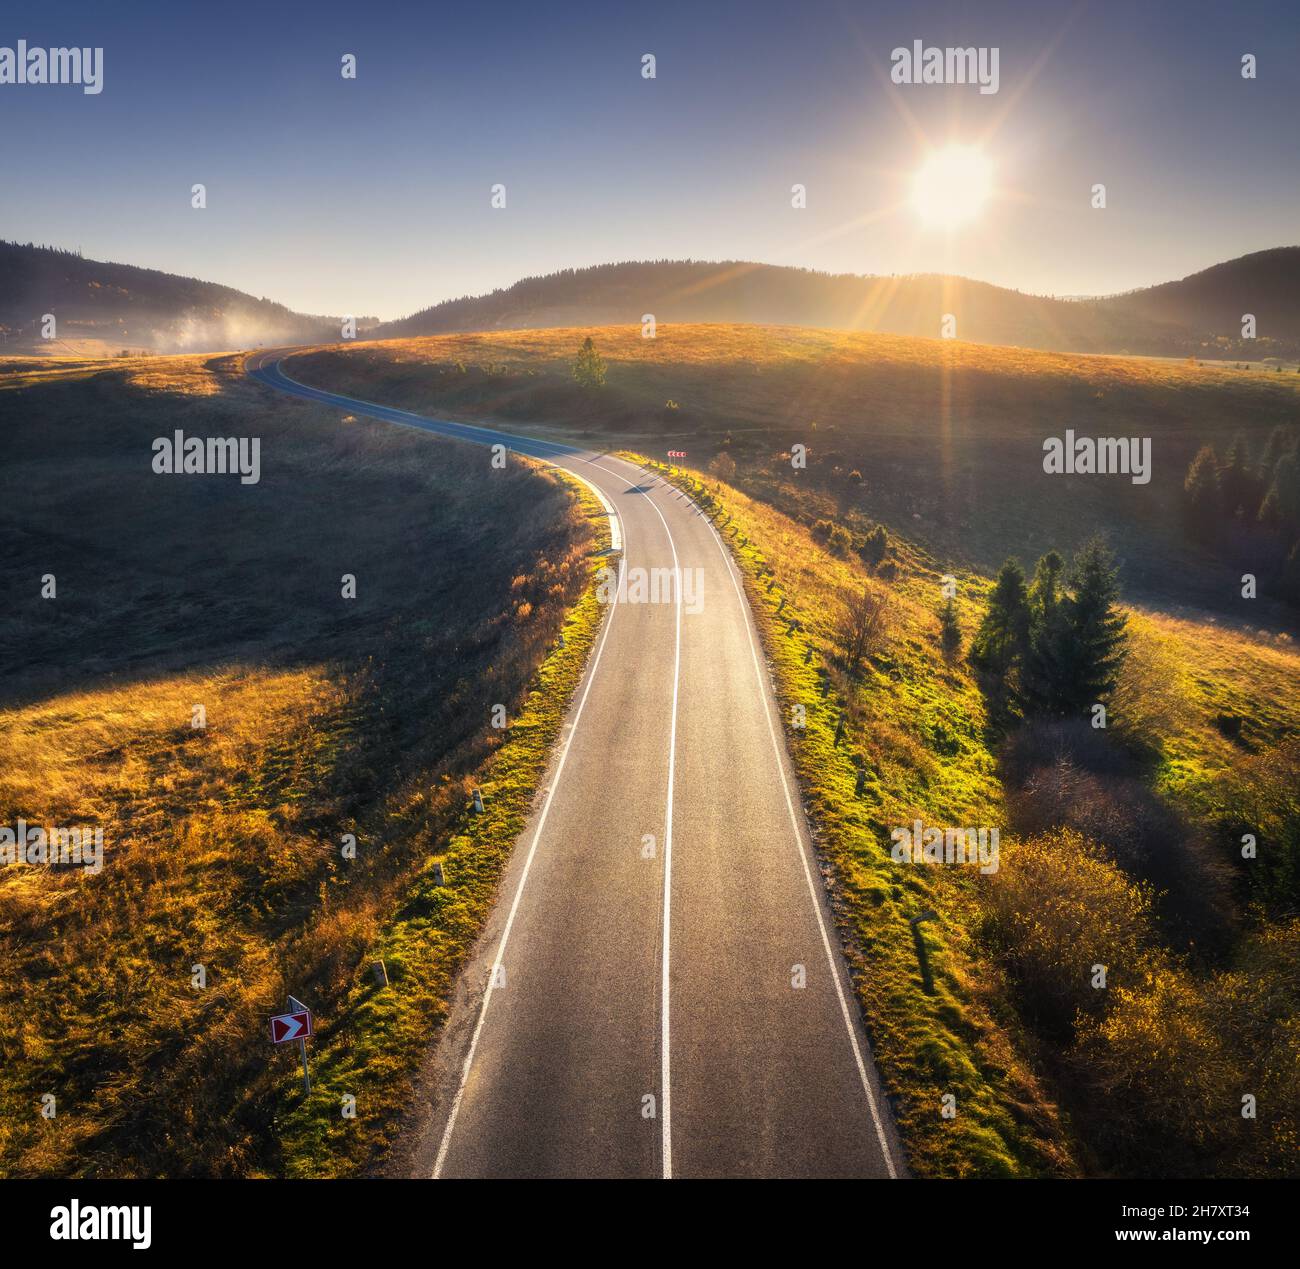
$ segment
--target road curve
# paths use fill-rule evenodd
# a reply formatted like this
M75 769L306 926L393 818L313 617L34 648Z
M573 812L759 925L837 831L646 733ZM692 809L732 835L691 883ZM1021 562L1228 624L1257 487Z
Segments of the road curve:
M436 420L308 387L284 372L285 349L249 356L246 371L269 388L373 418L527 455L569 470L598 490L622 537L627 600L612 604L571 707L530 823L516 845L491 916L461 979L435 1057L421 1136L408 1150L413 1175L431 1177L892 1177L904 1168L826 906L756 629L730 556L709 521L678 490L611 456L488 428ZM637 602L642 579L662 584L656 602Z

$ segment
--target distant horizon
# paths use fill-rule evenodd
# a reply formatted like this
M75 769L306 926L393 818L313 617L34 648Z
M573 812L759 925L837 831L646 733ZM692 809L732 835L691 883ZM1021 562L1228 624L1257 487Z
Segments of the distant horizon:
M568 271L576 272L627 265L667 264L744 265L796 270L828 277L849 277L867 280L886 277L950 277L1036 298L1079 302L1112 298L1183 280L1217 266L1259 254L1300 248L1300 243L1283 243L1219 260L1214 260L1178 277L1163 277L1118 291L1066 294L1030 291L988 278L931 269L882 273L865 273L831 270L785 262L732 258L707 259L693 256L606 260L590 264L561 265L546 272L525 274L504 285L485 286L481 289L438 298L395 316L386 316L374 311L360 311L353 315L359 320L376 319L381 326L394 323L449 302L481 298L499 291L507 291L519 283ZM335 318L344 313L345 309L309 311L297 308L276 295L248 289L219 278L168 269L137 261L89 255L81 248L33 241L25 242L4 238L0 242L14 246L72 253L90 262L148 270L229 288L258 299L280 304L299 316Z
M149 0L126 7L69 0L28 13L0 44L94 52L94 89L0 79L0 161L16 177L0 186L0 224L8 237L78 243L87 259L145 260L160 271L210 279L306 313L367 313L387 320L565 268L639 259L738 259L862 277L942 272L1044 296L1113 296L1292 239L1300 203L1295 120L1300 114L1300 14L1292 0L1246 0L1230 8L1200 0L985 0L976 8L939 0L881 0L868 7L809 0L796 12L777 0L665 0L651 9L620 9L578 0L558 14L510 0L490 10L376 9L320 0L306 22L290 6L230 7L217 24L204 12ZM917 51L979 54L960 75L930 78ZM929 172L937 155L964 150L969 159Z

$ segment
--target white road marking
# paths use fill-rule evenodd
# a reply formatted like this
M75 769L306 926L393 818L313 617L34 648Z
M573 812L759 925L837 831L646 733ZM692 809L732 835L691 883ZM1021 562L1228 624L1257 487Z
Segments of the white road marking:
M666 809L663 890L661 981L661 1083L660 1106L662 1173L664 1179L672 1178L670 1007L670 948L672 868L672 836L675 772L675 752L680 674L682 601L681 569L672 532L664 516L647 492L647 501L663 523L673 556L676 602L675 656ZM621 475L601 466L601 470L609 471L611 475Z
M674 560L676 612L675 655L666 817L662 923L663 927L661 981L661 1108L662 1177L667 1180L672 1178L670 1033L670 922L672 879L672 837L676 738L680 673L682 600L681 571L673 537L666 520L652 499L648 499L663 523L668 537Z
M891 1179L897 1179L897 1172L852 1019L838 966L832 948L794 804L768 700L769 682L765 682L754 639L750 606L740 586L732 560L713 523L709 520L709 528L723 558L742 609L745 627L778 772L793 832L820 932L822 942L861 1083L866 1096L879 1144Z
M506 947L543 830L583 711L590 693L615 614L616 605L610 605L610 613L588 676L586 685L573 720L573 728L564 743L553 781L546 795L542 810L507 919L488 980L488 984L462 1069L461 1076L439 1147L432 1175L433 1179L438 1179L445 1162L453 1128L460 1108L469 1074Z
M664 1179L671 1178L671 1120L669 1003L671 859L676 734L680 672L682 595L680 566L672 533L660 509L648 497L648 501L663 523L674 559L676 602L675 656L665 831L662 976L661 995L661 1143ZM545 800L488 979L488 983L435 1160L432 1179L440 1178L500 967L547 817L602 656L617 606L613 604L557 766L553 782L545 792ZM622 548L622 517L599 488L557 460L528 455L539 461L562 467L594 492L610 518L612 549ZM296 387L309 388L290 377L277 359L273 368ZM371 403L327 393L365 410ZM621 479L621 475L588 458L581 460ZM265 368L265 354L257 367ZM490 434L490 429L475 429Z

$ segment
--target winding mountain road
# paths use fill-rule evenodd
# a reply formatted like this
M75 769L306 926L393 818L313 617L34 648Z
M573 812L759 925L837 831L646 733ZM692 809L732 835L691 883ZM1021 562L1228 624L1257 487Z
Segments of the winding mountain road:
M893 1177L904 1168L824 898L756 629L731 557L710 523L683 494L629 463L597 453L483 427L440 421L305 386L285 371L286 349L249 356L247 373L277 391L453 439L495 445L564 468L597 489L619 537L629 600L611 604L546 774L543 793L507 868L496 905L461 980L434 1059L427 1115L409 1154L414 1175L430 1177ZM638 578L669 582L653 602L634 602Z

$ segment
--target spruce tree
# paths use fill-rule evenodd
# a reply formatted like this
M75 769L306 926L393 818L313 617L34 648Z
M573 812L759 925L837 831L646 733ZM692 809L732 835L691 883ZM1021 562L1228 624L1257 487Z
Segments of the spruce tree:
M596 350L591 337L587 335L573 364L573 374L576 381L584 387L592 388L604 386L606 372L604 360Z
M1059 553L1051 550L1038 561L1028 599L1030 622L1028 643L1021 674L1021 697L1026 710L1034 712L1055 712L1059 695L1058 682L1062 673L1062 665L1068 658L1069 626L1060 590L1065 566Z
M1118 577L1113 555L1099 538L1089 540L1074 557L1070 595L1062 604L1067 623L1050 704L1051 711L1064 715L1083 715L1094 703L1103 702L1115 688L1126 649L1125 617L1118 611Z
M1277 425L1272 430L1262 451L1255 470L1255 475L1262 488L1266 491L1271 483L1276 462L1288 448L1289 432L1283 425Z
M1260 507L1259 520L1264 524L1287 531L1300 528L1300 460L1294 452L1283 453L1277 462L1270 488Z
M971 646L970 659L976 667L1014 691L1009 677L1023 655L1027 645L1029 629L1029 613L1023 568L1015 558L1009 558L1003 565L990 595L985 613Z
M1233 440L1220 470L1219 479L1223 511L1229 519L1239 517L1248 522L1255 520L1263 491L1251 465L1249 447L1244 435L1237 433Z
M1186 527L1190 535L1204 541L1210 541L1219 534L1222 523L1222 502L1219 473L1219 464L1214 449L1207 445L1198 452L1189 467L1184 486L1184 512Z

